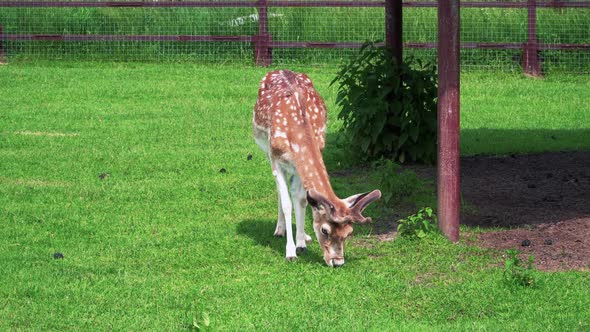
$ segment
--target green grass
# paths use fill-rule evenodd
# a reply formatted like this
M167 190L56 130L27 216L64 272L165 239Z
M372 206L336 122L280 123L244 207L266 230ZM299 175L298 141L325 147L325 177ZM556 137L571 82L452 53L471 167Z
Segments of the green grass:
M585 76L565 75L549 76L544 79L530 79L519 75L480 73L464 74L461 84L461 101L462 153L467 155L483 153L504 154L511 153L590 149L590 105L587 101L590 97L590 82Z
M356 235L347 246L347 265L337 270L323 265L319 247L313 242L309 253L293 263L284 262L284 240L273 238L277 197L268 164L251 139L251 112L259 81L266 69L230 65L208 66L170 64L45 62L37 63L13 63L0 67L0 312L0 330L151 330L155 331L190 330L194 321L205 330L399 330L406 331L523 330L589 330L590 282L589 272L533 273L540 280L537 288L513 289L502 285L502 259L498 253L469 246L464 240L456 246L437 236L418 243L401 239L382 243L370 235L370 227L356 227ZM516 75L479 73L462 75L463 147L467 153L525 152L545 146L549 149L590 148L590 142L576 136L588 132L587 78L557 75L545 80L529 80ZM327 87L336 70L299 68L309 73L330 108L330 134L339 129L334 106L335 87ZM339 195L377 187L365 176L333 179ZM526 138L537 143L525 147L517 137L532 130L567 133L548 146L542 135ZM327 148L328 169L346 166L346 151ZM536 104L530 100L535 93L544 98ZM53 259L54 252L62 252L65 259ZM373 208L366 215L379 215L379 209ZM507 144L511 136L517 143Z

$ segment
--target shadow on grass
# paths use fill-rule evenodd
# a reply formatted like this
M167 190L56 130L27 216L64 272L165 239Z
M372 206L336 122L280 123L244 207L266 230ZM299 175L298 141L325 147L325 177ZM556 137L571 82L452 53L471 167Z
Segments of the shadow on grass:
M476 129L461 129L461 155L497 155L514 154L541 153L545 151L573 151L590 150L590 130L586 129L504 129L480 128Z
M237 227L237 234L244 235L252 239L257 245L269 248L275 251L278 255L285 256L286 244L286 238L277 238L273 236L274 230L275 232L276 221L247 219L240 222ZM308 250L303 254L299 255L299 260L314 263L323 264L323 258L314 250ZM318 245L315 240L307 246Z
M590 150L590 129L505 129L479 128L477 129L461 129L461 146L460 151L462 156L477 155L498 155L521 154L566 151L585 151ZM361 157L353 151L347 139L339 133L328 133L326 147L324 151L324 160L328 170L352 168L359 165Z
M590 199L590 173L587 168L590 163L590 129L555 130L549 129L485 129L465 129L461 131L461 202L462 206L461 223L466 225L482 227L515 227L545 223L555 223L566 220L590 218L590 208L587 203ZM353 155L345 145L334 135L328 135L328 144L325 155L327 166L332 175L339 174L336 181L343 188L354 185L354 168L347 165ZM430 166L406 164L402 168L414 170L420 177L436 183L436 166ZM374 172L369 167L364 172Z

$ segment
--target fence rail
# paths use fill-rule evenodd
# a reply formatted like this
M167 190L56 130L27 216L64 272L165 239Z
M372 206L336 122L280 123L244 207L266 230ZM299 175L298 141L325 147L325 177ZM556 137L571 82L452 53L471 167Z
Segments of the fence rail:
M221 2L199 1L188 1L178 2L168 1L138 2L108 1L104 2L86 1L1 1L0 7L116 7L123 8L152 7L206 7L210 8L231 7L384 7L387 1L317 1L313 2L297 1L229 1ZM461 7L472 8L525 8L529 5L527 1L511 2L502 2L471 1L459 3ZM551 8L590 8L590 2L578 1L580 2L567 2L556 0L552 1L540 1L536 3L536 7ZM413 1L411 2L403 2L403 7L438 7L437 1Z
M32 8L37 7L71 7L146 8L184 8L189 7L218 8L229 7L256 8L258 12L258 33L253 35L174 35L138 34L65 34L3 33L2 22L0 22L0 57L4 54L3 41L96 41L214 42L233 42L252 43L254 50L254 56L256 64L265 66L271 64L273 49L288 48L359 48L363 43L357 42L285 41L274 40L268 29L268 8L277 7L344 7L380 7L386 10L391 1L279 1L259 0L257 1L186 1L182 2L172 1L121 2L111 1L102 2L90 1L0 1L0 7ZM590 51L590 43L544 43L538 40L536 31L537 21L536 13L538 8L590 8L590 1L562 1L558 0L546 1L529 0L518 2L492 2L488 1L476 2L461 2L461 7L470 8L510 8L527 10L527 38L521 42L463 42L460 48L469 49L522 49L522 65L525 72L532 75L539 75L541 71L541 63L538 52L545 50ZM402 47L412 49L435 49L438 45L434 42L416 42L406 41ZM437 7L437 1L413 1L403 3L403 7L414 8ZM386 29L391 25L385 24Z
M0 2L0 6L5 7L210 7L286 7L385 7L385 1L318 1L314 2L292 1L225 1L221 2L201 1L189 1L177 2L169 1L137 2L124 2L120 1L106 2L80 1L7 1Z

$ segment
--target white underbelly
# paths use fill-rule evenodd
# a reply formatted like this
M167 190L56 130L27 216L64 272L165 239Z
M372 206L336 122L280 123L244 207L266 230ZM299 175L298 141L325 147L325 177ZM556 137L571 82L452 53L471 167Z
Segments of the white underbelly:
M256 143L264 152L267 156L269 156L270 146L270 142L269 138L270 132L270 128L263 127L258 125L255 123L253 123L253 135Z
M285 174L292 175L296 175L298 174L296 169L293 165L293 164L286 162L280 162L281 169L282 169Z

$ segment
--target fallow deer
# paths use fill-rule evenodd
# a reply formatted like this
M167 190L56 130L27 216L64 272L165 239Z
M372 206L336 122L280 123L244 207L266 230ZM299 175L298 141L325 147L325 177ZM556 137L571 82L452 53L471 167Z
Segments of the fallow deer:
M325 144L327 112L324 101L315 89L307 75L286 70L270 71L261 81L253 116L253 133L256 142L267 155L270 161L278 192L278 219L274 235L278 237L287 236L286 257L288 261L296 259L297 255L307 250L306 244L312 239L304 230L306 208L308 203L312 206L314 232L323 252L323 258L326 264L333 267L338 267L344 264L344 241L353 231L352 223L366 223L372 220L362 215L363 210L372 202L380 198L382 193L378 190L351 196L345 199L339 199L333 191L323 159L322 154ZM295 211L296 229L296 241L293 240L291 217L293 206ZM287 182L289 178L291 199Z

